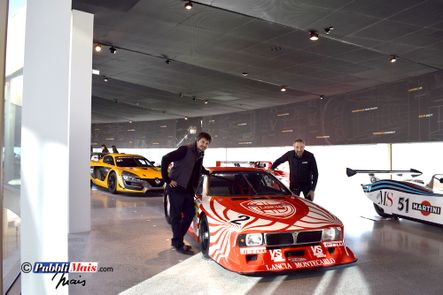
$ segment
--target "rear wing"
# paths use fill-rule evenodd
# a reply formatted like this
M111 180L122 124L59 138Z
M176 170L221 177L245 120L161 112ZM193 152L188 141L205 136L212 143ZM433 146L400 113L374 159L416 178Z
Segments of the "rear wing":
M239 167L245 167L245 165L247 165L249 166L250 161L216 161L216 167L226 167L230 166Z
M399 176L401 176L404 174L411 174L412 177L416 177L422 175L422 172L418 170L414 169L406 170L360 170L348 168L346 168L346 173L348 177L354 176L355 174L360 173L365 173L369 175L369 176L373 176L376 174L395 174Z
M246 167L261 168L268 169L272 166L272 162L266 161L216 161L216 167L226 167L230 166L239 167Z

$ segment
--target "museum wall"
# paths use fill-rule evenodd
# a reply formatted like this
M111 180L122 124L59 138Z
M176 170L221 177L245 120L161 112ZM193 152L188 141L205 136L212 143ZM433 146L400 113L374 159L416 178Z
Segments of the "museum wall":
M295 138L301 137L310 145L328 145L415 142L443 141L443 70L433 73L345 94L309 101L269 108L213 116L174 120L107 124L92 124L92 146L97 147L102 143L127 148L172 148L184 143L192 142L194 138L193 132L208 131L213 137L212 147L265 147L290 145Z

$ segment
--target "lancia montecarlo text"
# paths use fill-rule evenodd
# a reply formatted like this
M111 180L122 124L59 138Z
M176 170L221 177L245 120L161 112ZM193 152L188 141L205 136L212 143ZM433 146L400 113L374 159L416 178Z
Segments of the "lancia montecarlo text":
M227 269L241 273L274 272L332 266L355 262L357 259L344 242L343 224L339 219L318 205L294 195L273 175L261 169L237 167L217 167L210 169L210 175L202 177L195 199L196 215L188 233L199 242L204 257L212 259ZM166 192L165 197L165 212L168 220L168 196Z

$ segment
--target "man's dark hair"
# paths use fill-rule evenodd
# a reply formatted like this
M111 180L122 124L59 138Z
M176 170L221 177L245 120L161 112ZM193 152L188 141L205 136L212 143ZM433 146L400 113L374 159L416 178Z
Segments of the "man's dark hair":
M212 139L212 138L208 133L204 132L200 132L197 136L197 140L196 138L197 141L201 139L202 138L203 138L209 141L210 143Z
M305 143L303 139L299 138L295 139L294 143L303 143L304 144Z

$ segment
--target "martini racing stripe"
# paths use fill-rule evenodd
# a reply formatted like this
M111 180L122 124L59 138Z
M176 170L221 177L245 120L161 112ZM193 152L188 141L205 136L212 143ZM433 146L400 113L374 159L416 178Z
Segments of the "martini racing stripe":
M436 195L433 193L425 190L421 190L419 189L402 183L390 181L381 181L373 184L369 184L364 186L363 188L365 193L372 192L383 189L390 189L398 191L407 193L420 195L431 196Z

